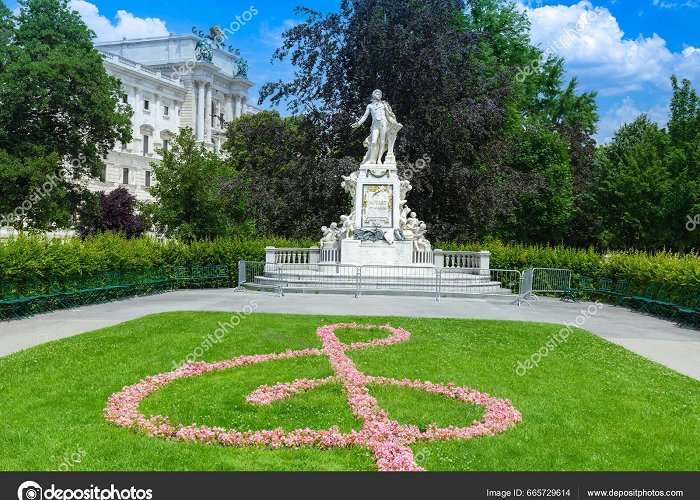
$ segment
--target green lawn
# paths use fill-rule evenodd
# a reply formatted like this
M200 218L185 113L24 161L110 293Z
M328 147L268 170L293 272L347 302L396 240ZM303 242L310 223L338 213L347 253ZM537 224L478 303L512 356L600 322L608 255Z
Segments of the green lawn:
M403 344L348 352L358 368L366 374L465 385L499 398L510 399L523 416L523 423L499 435L459 442L416 444L413 448L419 464L429 470L700 470L700 383L644 359L588 333L579 330L525 376L515 374L515 365L540 349L561 327L547 324L442 319L356 318L253 314L204 355L203 361L216 361L242 355L321 346L314 330L320 325L351 321L380 325L388 323L409 330L413 337ZM173 362L182 359L232 315L224 313L175 313L157 315L31 349L0 360L0 470L57 470L62 458L81 451L80 463L70 463L70 470L373 470L374 462L366 449L241 449L170 442L145 436L107 424L102 413L109 395L150 375L171 371ZM338 385L328 385L266 407L250 406L244 397L262 384L333 375L327 359L319 356L275 361L177 381L143 401L142 413L167 415L176 423L255 429L339 426L342 431L359 428ZM482 409L412 389L374 385L371 392L394 419L424 427L430 423L464 425L482 417ZM376 331L339 331L341 341L370 339Z

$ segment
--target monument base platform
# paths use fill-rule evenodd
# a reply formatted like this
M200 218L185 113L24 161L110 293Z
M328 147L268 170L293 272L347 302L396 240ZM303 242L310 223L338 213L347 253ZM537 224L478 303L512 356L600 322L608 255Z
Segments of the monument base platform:
M341 263L359 266L368 265L401 266L416 266L413 262L413 242L407 241L398 241L391 244L385 241L377 241L373 242L350 239L345 239L341 241Z

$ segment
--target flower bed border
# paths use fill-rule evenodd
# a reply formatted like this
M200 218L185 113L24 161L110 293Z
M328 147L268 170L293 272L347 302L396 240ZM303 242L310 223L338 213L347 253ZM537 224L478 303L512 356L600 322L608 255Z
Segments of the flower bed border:
M408 331L390 326L359 325L352 323L318 327L317 334L323 345L322 349L288 350L282 353L242 356L229 360L213 363L199 362L189 363L171 372L149 377L111 396L104 411L107 421L118 426L131 429L149 436L179 441L242 447L254 446L274 448L318 447L322 449L357 446L366 447L371 451L380 471L415 471L424 470L416 461L409 445L419 442L469 439L480 436L497 434L505 431L522 421L522 417L509 400L498 399L469 388L427 381L367 376L359 371L345 352L373 347L388 346L406 341L411 337ZM176 380L196 377L206 373L277 360L320 355L327 356L336 375L322 379L298 379L292 382L261 386L246 397L247 402L254 405L266 405L330 383L341 383L352 412L363 424L362 429L343 434L335 427L323 430L299 429L288 432L282 429L250 431L227 430L219 427L174 425L164 416L145 417L138 409L143 400ZM467 403L486 407L483 419L467 427L429 425L424 431L413 425L403 425L391 419L369 392L368 384L390 385L422 390ZM388 337L362 342L347 344L340 342L334 331L340 328L361 329L381 329L391 333Z

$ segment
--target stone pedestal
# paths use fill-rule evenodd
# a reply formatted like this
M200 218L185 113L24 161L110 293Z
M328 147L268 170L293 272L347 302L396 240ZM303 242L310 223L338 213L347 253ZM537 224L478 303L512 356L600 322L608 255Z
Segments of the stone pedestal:
M365 229L378 229L391 232L400 228L400 181L394 166L378 165L362 165L357 181L355 200L355 227Z
M413 243L408 241L400 242L398 241L391 245L385 241L367 242L363 242L358 240L346 239L341 241L341 258L343 264L362 265L410 266L413 266Z

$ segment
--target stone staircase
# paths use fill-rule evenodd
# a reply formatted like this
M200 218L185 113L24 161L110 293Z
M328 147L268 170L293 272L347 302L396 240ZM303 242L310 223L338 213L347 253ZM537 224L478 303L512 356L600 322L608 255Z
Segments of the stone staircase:
M479 274L473 270L447 269L439 271L432 267L399 268L383 267L371 267L359 269L354 267L333 266L327 267L304 266L299 269L268 270L261 273L250 282L244 284L245 289L261 291L277 291L281 288L284 293L312 293L357 294L359 289L360 295L403 295L436 297L438 285L442 297L460 297L480 295L514 295L510 288L504 287L502 281L494 280L492 276Z

